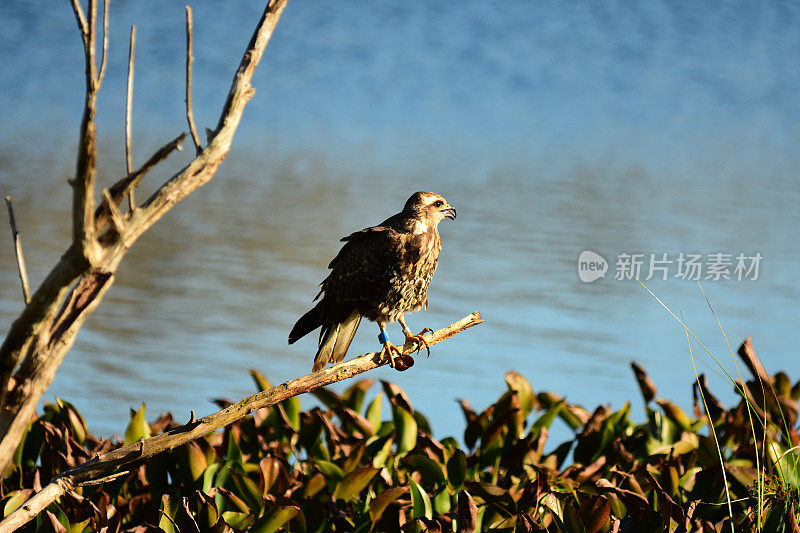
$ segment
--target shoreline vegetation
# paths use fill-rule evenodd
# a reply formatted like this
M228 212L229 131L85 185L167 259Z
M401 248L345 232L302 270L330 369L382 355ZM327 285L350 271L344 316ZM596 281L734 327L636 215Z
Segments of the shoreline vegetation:
M398 384L362 379L341 394L322 388L311 392L322 405L302 412L297 396L258 410L232 425L113 474L99 483L69 490L23 527L22 531L157 531L176 532L211 531L497 531L512 532L703 531L798 531L797 417L800 381L793 385L786 373L767 374L747 339L737 351L752 379L733 383L739 402L725 407L708 388L704 374L692 385L694 411L690 415L669 400L657 398L656 386L643 368L631 363L645 403L646 421L632 421L630 402L615 411L604 405L590 411L551 392L535 393L528 380L514 371L505 374L507 390L498 400L480 413L461 400L466 429L458 438L435 439L429 423ZM55 476L96 456L180 426L168 412L148 424L144 406L132 413L123 441L103 440L91 434L79 412L67 401L57 400L31 421L3 484L0 502L5 517L18 509ZM549 428L558 419L574 432L566 442L551 442ZM272 388L268 380L254 369L251 373L259 390ZM217 399L222 408L231 403Z
M135 28L130 29L125 100L125 168L114 182L98 172L97 127L98 95L109 63L109 2L70 0L85 58L85 97L77 147L75 175L71 179L71 241L61 257L34 291L30 290L10 197L7 201L25 308L13 323L0 349L0 504L4 516L0 531L108 532L382 532L624 532L655 531L684 532L756 531L800 533L797 518L799 486L797 421L800 386L783 373L767 374L747 339L738 352L752 379L725 372L740 400L728 407L715 397L700 374L693 385L692 414L657 396L656 386L641 366L632 365L645 405L645 421L632 421L630 402L616 410L602 405L590 411L552 392L536 392L528 381L514 370L505 375L507 391L480 413L463 400L464 435L437 440L425 415L414 408L408 395L395 383L362 379L340 394L324 388L306 388L322 405L303 412L297 395L287 395L287 383L274 387L258 371L251 372L262 398L274 394L277 403L218 402L226 418L211 428L206 417L182 425L165 413L149 424L144 405L133 411L123 439L107 440L91 434L76 407L61 399L35 409L80 330L114 282L117 269L131 246L173 207L210 181L228 154L246 106L255 94L252 78L288 0L269 0L261 13L238 65L215 127L199 137L192 109L192 10L186 6L186 49L181 69L185 75L184 103L188 130L167 141L136 168L131 158ZM196 156L174 174L167 174L149 197L136 192L145 176L179 148L189 136ZM573 432L565 442L550 442L550 427L558 420ZM65 475L72 469L101 475L72 483ZM354 366L353 359L322 372L325 379ZM383 364L367 353L361 369ZM645 287L685 328L684 322ZM444 328L441 341L458 332ZM480 315L463 318L479 324Z

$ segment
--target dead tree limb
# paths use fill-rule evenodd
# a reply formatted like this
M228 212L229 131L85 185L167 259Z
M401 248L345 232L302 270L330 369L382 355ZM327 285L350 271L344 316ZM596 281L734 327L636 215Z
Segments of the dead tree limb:
M124 474L113 471L119 469L126 474L130 470L130 466L214 432L258 410L290 398L357 375L388 363L388 359L381 359L378 351L362 355L321 371L295 379L243 399L217 412L166 432L106 453L60 474L45 487L0 523L0 533L11 532L25 524L64 493L79 486L97 484L114 479ZM455 323L424 336L430 345L437 344L483 321L480 313L474 312ZM404 354L409 354L413 351L410 345L405 348Z
M73 188L72 229L73 243L78 249L87 265L91 265L100 260L100 254L95 237L94 216L95 203L94 194L94 182L96 170L96 126L95 121L97 96L102 80L98 72L96 61L97 11L97 0L89 0L88 10L89 14L87 23L77 0L73 0L73 8L80 27L85 29L83 36L85 60L85 95L84 110L81 126L75 177L70 182ZM104 48L108 40L104 35ZM104 15L108 14L107 3ZM108 27L105 21L103 27Z
M192 54L192 29L193 27L191 6L185 6L186 14L186 64L185 99L187 120L191 136L198 154L202 151L200 139L197 133L192 108L192 101L191 97L192 93L192 63L193 59Z
M136 38L136 26L132 25L130 30L128 70L126 87L125 140L126 175L131 176L133 172L131 148L132 126L132 106L134 75L135 46ZM133 189L129 190L129 212L135 210L135 201Z
M26 267L22 250L21 241L17 227L11 198L6 195L5 199L7 207L12 234L12 238L14 246L18 269L24 301L27 306L30 302L30 291Z
M41 396L50 384L64 356L73 344L78 331L112 284L118 265L130 247L173 206L210 180L227 155L245 107L254 92L251 79L288 0L271 0L265 8L236 72L217 127L208 143L197 157L160 187L143 205L125 215L113 210L138 183L143 175L180 145L183 134L150 157L140 170L120 180L103 195L105 201L95 208L96 130L95 119L96 99L103 73L102 64L98 73L95 48L97 36L97 0L88 0L88 19L78 0L71 0L78 27L81 33L86 63L86 92L80 132L75 178L69 181L73 188L72 244L33 295L30 303L13 323L0 349L0 475L6 471ZM106 1L103 26L107 28L108 6ZM106 228L110 219L114 228Z

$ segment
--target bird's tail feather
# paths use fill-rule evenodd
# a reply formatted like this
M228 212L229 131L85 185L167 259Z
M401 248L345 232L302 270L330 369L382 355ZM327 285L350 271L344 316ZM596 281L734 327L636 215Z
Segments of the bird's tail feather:
M361 321L361 315L355 309L346 320L340 323L331 325L327 330L323 329L323 333L320 340L319 348L314 361L313 372L317 372L329 363L338 363L343 359L349 347Z
M297 321L289 335L287 343L292 344L307 334L324 324L323 319L321 302L306 313Z

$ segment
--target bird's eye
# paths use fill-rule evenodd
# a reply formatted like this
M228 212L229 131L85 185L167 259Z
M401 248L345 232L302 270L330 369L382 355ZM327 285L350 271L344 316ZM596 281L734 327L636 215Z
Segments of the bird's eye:
M440 207L444 204L442 200L437 200L434 204L433 203L434 207Z

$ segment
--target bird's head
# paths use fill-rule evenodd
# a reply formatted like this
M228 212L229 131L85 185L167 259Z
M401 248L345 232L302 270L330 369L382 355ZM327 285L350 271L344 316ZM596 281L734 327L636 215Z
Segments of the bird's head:
M452 206L440 195L432 192L424 191L420 191L413 194L405 204L404 211L412 213L419 219L431 222L435 225L445 218L456 219L456 209Z

